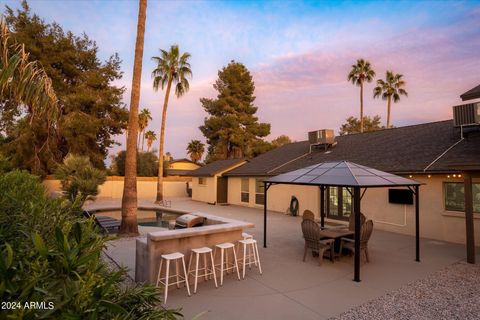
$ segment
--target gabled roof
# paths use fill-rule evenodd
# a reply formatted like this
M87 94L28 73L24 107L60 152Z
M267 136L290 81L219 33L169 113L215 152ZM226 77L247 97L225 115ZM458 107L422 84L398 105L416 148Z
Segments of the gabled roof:
M480 85L477 86L469 90L461 95L460 96L462 100L463 101L475 99L480 98Z
M248 163L227 173L226 176L272 176L324 162L345 160L369 167L395 174L422 173L428 167L427 172L432 173L454 172L452 165L457 165L465 163L474 164L480 163L480 133L472 133L436 161L438 157L460 140L460 129L454 128L452 120L441 121L382 130L373 132L335 137L337 144L326 151L322 150L315 150L310 153L308 141L298 142L283 146L253 159Z
M195 170L190 171L189 174L191 176L200 177L204 177L213 176L221 173L225 171L242 163L246 162L246 159L227 159L225 160L219 160L215 161Z
M380 187L403 186L415 186L421 184L416 181L360 165L347 161L334 161L332 162L325 162L289 172L267 179L265 182L287 184L325 186L365 187Z
M180 158L182 159L173 159L168 162L170 163L185 162L197 164L197 163L194 162L189 159L185 158Z

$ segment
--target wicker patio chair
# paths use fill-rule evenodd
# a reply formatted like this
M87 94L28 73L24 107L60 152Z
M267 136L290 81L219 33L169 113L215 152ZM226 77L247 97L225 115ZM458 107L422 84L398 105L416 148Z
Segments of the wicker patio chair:
M304 263L305 261L308 249L310 249L314 252L318 252L319 265L322 265L323 256L326 251L329 251L330 255L330 259L333 263L334 251L334 239L329 239L321 240L320 232L321 228L317 223L310 219L306 219L302 221L302 231L305 241L305 249L303 259Z
M303 220L308 220L306 219L314 221L315 220L315 216L313 212L309 210L306 210L304 211L302 216Z
M368 220L361 226L360 239L360 255L365 254L367 264L370 260L369 258L368 247L368 242L371 236L373 229L373 220ZM340 254L344 248L353 253L355 252L355 240L348 238L341 238L340 249Z

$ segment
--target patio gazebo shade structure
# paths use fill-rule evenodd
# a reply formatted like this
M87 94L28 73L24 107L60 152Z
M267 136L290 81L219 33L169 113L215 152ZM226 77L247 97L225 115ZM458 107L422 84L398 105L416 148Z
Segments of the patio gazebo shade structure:
M270 186L277 184L304 185L305 186L318 186L321 192L320 201L320 206L321 226L324 227L325 207L325 187L344 187L351 188L353 200L353 214L355 214L355 236L354 281L360 281L360 210L361 199L367 188L398 187L405 187L410 189L415 195L416 250L416 261L420 261L419 242L419 186L422 184L416 181L392 174L347 161L337 161L333 162L324 162L293 171L282 174L264 180L264 247L266 247L267 239L267 193Z

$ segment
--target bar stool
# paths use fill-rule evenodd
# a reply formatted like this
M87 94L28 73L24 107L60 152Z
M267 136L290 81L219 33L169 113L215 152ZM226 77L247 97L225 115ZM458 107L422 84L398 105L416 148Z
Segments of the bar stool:
M214 252L214 258L215 260L217 248L220 252L220 264L218 264L214 267L218 270L220 270L220 286L224 285L223 284L223 276L225 272L229 273L229 270L236 270L238 279L240 280L240 275L239 273L238 262L234 243L225 242L227 243L216 244ZM233 253L234 262L229 264L228 259L228 249L231 249ZM225 264L225 269L224 267Z
M160 283L165 286L164 298L164 302L166 305L168 294L168 287L176 284L178 289L180 287L180 283L185 283L189 297L191 295L188 282L188 275L186 271L184 256L183 254L178 252L174 252L169 254L161 255L161 259L160 264L157 280L156 287ZM175 261L175 269L176 273L170 276L169 270L171 261ZM161 278L162 265L165 259L166 265L166 270L165 277ZM183 272L184 276L180 276L179 263L180 259L183 267ZM176 282L169 283L170 278L173 278L176 277Z
M243 231L242 236L244 240L249 239L253 239L253 236L250 234L244 232Z
M202 247L200 248L192 249L190 255L188 267L188 275L192 275L195 279L194 284L194 293L196 293L197 289L198 278L203 276L205 281L208 280L208 276L213 276L216 288L218 287L215 270L214 260L213 256L212 249L207 247ZM203 254L203 268L199 268L199 262L201 254ZM195 270L191 270L192 259L195 254ZM210 255L211 269L208 268L207 261L207 257L209 253ZM197 274L203 270L203 274Z
M259 271L261 275L263 273L262 272L260 260L258 250L257 241L253 239L249 238L251 239L239 240L239 245L240 243L243 247L243 255L242 259L243 279L245 278L245 270L247 265L248 265L250 269L252 264L258 265ZM246 262L247 258L248 256L248 263ZM252 260L253 257L253 262Z

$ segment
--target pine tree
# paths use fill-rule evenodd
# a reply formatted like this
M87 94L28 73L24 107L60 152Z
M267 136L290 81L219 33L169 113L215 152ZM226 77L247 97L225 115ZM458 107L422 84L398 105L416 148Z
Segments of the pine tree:
M218 78L216 82L213 86L218 92L217 99L202 98L200 101L203 107L210 116L204 119L204 125L199 128L207 139L208 149L207 162L222 159L251 157L256 154L255 149L270 132L270 124L266 123L260 123L255 115L258 109L254 104L255 97L254 94L255 87L252 76L249 71L242 63L231 61L228 65L218 72Z

